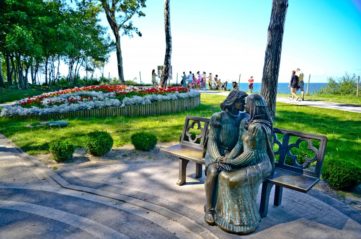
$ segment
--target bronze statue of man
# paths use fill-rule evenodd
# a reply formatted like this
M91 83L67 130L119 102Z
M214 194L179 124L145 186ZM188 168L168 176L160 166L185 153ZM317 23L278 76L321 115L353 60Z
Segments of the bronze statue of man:
M245 110L248 114L240 124L236 121L232 121L224 117L220 121L222 125L211 124L210 131L211 135L208 144L208 158L206 157L207 172L206 187L206 195L207 199L205 219L207 223L216 225L226 231L234 233L247 234L255 231L261 220L257 203L257 196L259 187L266 177L270 176L273 172L274 168L273 139L273 132L272 119L267 104L261 95L255 94L246 97ZM239 133L229 131L229 125L231 121L239 125ZM238 142L233 146L234 137L238 137ZM225 148L226 142L231 142L230 148ZM218 155L213 152L220 150ZM215 113L214 117L219 116ZM215 154L216 158L212 158Z
M205 209L205 220L208 224L213 225L215 224L215 220L214 215L215 215L216 191L218 175L223 170L230 171L230 166L224 163L228 155L237 143L239 136L239 130L240 122L248 117L248 114L244 112L245 101L246 93L237 89L231 91L229 95L221 105L220 104L222 111L212 115L210 122L210 128L208 138L207 152L205 157L206 169L206 175L207 175L205 183L206 200Z

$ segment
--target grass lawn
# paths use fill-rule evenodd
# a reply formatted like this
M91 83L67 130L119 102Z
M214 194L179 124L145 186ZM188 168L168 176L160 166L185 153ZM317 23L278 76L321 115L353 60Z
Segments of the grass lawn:
M25 120L0 118L0 132L9 138L17 145L30 154L38 154L48 152L48 143L53 140L63 138L72 138L76 144L81 145L82 140L87 133L96 130L106 130L113 136L115 147L130 143L130 138L133 133L140 132L152 132L157 135L159 142L178 141L186 115L194 115L198 116L209 117L215 112L219 111L219 103L226 97L216 95L202 94L201 100L202 104L195 109L180 113L170 115L166 115L145 117L131 117L87 118L78 118L68 119L70 125L65 128L33 128L28 126L39 121L37 120ZM361 150L361 114L325 109L316 108L278 103L275 127L326 135L329 140L327 147L326 160L330 158L337 158L354 161L361 166L361 158L358 154Z
M23 99L24 98L42 94L43 93L48 91L49 90L35 89L31 88L26 90L16 89L0 88L0 103L4 103L11 102L17 100Z

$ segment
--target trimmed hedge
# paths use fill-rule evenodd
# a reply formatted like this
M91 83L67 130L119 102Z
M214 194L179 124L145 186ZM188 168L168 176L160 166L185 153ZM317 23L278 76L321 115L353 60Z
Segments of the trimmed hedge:
M342 190L347 190L352 188L358 185L361 181L361 168L351 162L347 161L335 160L331 159L324 162L324 165L322 174L323 178L327 181L332 188Z
M88 134L87 142L86 143L86 147L89 153L95 156L102 156L109 152L112 148L113 144L113 140L111 136L108 132L102 131L95 131Z
M149 151L155 148L155 147L157 143L157 138L154 134L143 132L139 133L136 133L131 136L131 141L135 148L135 149L145 151Z
M58 140L51 142L49 147L55 161L60 162L62 162L72 158L75 149L74 145L67 140Z

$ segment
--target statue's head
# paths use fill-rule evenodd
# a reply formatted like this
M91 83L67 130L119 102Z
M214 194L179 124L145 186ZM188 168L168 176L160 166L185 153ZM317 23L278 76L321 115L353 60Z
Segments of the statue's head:
M229 111L234 114L239 112L240 111L244 111L245 101L246 96L247 98L247 94L243 91L241 91L237 89L233 90L232 90L224 101L225 102L222 102L220 106L223 111Z
M245 111L250 114L250 121L256 120L266 120L270 122L272 122L271 114L270 114L267 103L266 102L262 96L258 94L252 94L246 97Z

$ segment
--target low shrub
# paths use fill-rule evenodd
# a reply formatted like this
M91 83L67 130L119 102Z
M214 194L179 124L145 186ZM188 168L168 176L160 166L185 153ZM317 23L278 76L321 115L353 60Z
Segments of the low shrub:
M51 142L49 146L50 152L52 153L54 160L58 162L62 162L66 160L71 159L75 149L74 145L69 141L67 140L58 140Z
M95 156L102 156L104 155L112 149L113 144L113 140L111 136L108 132L102 131L96 131L88 134L86 145L86 147L89 153Z
M154 134L143 132L139 133L136 133L131 136L131 141L135 148L135 149L145 151L149 151L155 148L155 147L157 143L157 138Z
M338 160L334 160L330 159L332 160L325 161L322 174L323 178L328 181L329 184L332 188L340 190L347 190L352 188L361 182L361 167L358 166L351 162Z
M357 82L357 78L355 74L352 75L346 74L345 75L338 79L330 78L328 80L328 84L323 88L319 91L319 94L325 94L344 95L355 95L356 93L357 85L356 87Z

